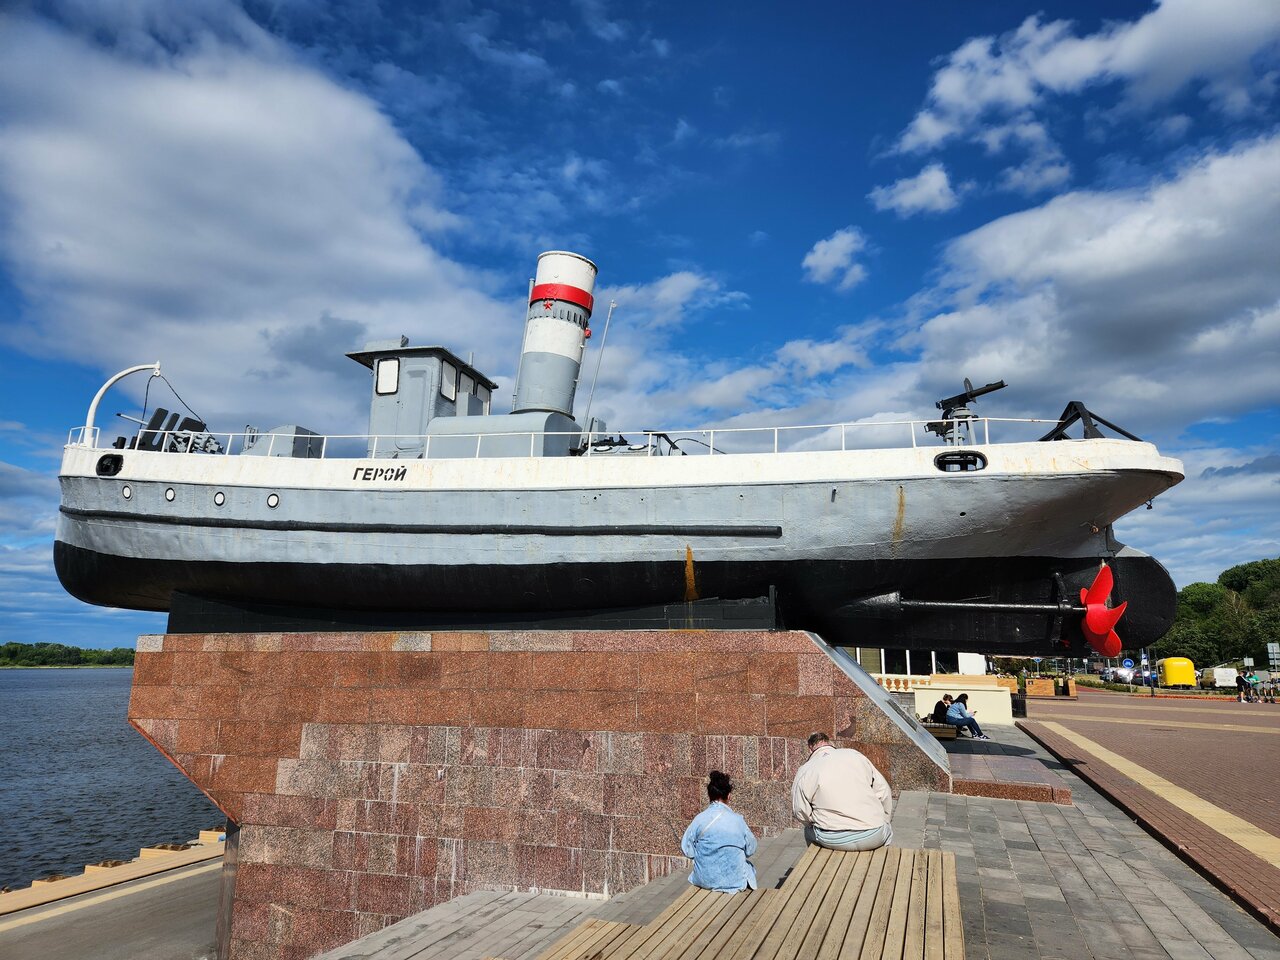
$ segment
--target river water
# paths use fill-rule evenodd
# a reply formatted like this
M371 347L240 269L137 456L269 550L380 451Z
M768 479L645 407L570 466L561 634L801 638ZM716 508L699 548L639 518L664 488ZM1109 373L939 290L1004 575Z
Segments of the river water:
M52 872L79 874L85 865L107 859L133 859L141 846L191 840L201 830L221 825L225 819L216 807L125 721L126 714L133 669L0 669L0 862L0 886L20 887Z

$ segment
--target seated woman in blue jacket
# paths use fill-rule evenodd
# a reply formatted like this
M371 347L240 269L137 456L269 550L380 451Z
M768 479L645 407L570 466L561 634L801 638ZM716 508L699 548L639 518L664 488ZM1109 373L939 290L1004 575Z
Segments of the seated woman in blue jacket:
M957 736L961 729L968 729L973 738L981 740L989 740L990 738L984 735L973 714L967 709L968 693L961 693L954 701L948 710L946 716L947 722L957 727Z
M721 892L736 893L757 886L755 870L749 859L757 847L756 839L743 818L725 803L734 787L728 774L712 770L706 790L711 804L690 823L681 841L682 852L695 862L689 881L696 886Z

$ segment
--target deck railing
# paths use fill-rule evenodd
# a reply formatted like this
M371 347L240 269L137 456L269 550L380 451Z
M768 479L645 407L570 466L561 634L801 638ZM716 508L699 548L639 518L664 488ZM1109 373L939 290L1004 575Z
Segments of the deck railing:
M563 437L561 448L573 447L586 456L720 455L885 449L923 446L938 450L1038 440L1057 419L979 419L950 421L956 441L947 443L925 429L940 422L921 420L852 422L793 426L705 428L682 430L593 433L550 433L523 431L478 434L390 435L305 435L246 432L139 431L152 443L147 448L178 454L234 454L296 456L298 447L304 447L303 457L334 459L426 459L540 456L539 446ZM100 448L101 428L76 427L69 432L68 445Z

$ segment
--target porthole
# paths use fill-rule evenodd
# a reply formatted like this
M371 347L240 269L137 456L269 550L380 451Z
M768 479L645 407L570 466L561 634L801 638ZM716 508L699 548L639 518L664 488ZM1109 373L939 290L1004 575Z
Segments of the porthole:
M167 488L164 494L166 501L173 502L176 496L176 491L172 488Z
M126 484L122 488L121 492L124 499L129 500L132 496L132 491L130 486Z
M934 458L935 467L944 472L969 472L981 470L987 466L987 460L984 455L976 451L957 451L940 454Z
M268 507L274 509L279 505L280 499L278 495L273 493L267 497L267 503Z
M224 506L226 498L224 493L220 491L215 493L213 500L216 506Z
M99 458L96 467L96 475L104 477L111 477L116 475L121 471L123 464L123 457L118 454L107 454Z

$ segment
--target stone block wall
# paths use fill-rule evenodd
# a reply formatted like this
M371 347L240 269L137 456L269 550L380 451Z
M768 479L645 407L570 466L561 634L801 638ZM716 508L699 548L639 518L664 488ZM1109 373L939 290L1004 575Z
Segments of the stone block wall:
M705 802L704 783L711 768L729 772L738 786L731 802L760 836L791 826L789 791L794 772L807 756L806 734L822 728L867 754L897 789L950 789L950 777L863 690L873 680L843 667L805 632L598 632L165 635L139 638L129 720L239 825L231 919L222 947L223 960L311 957L450 898L479 889L543 889L606 897L685 867L678 837Z

